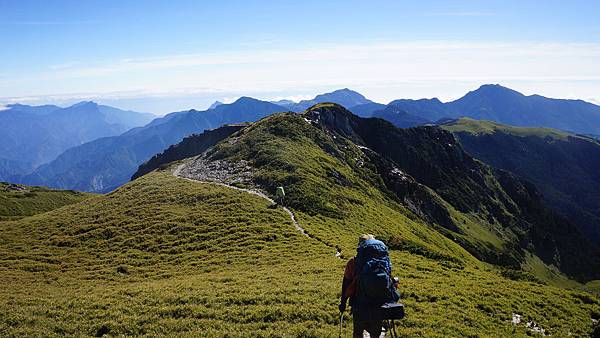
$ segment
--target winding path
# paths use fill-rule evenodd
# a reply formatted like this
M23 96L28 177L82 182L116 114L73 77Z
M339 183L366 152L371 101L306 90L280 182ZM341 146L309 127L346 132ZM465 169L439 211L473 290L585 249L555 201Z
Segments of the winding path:
M251 189L247 189L234 186L219 182L209 181L201 181L181 176L180 173L185 164L185 163L179 165L173 170L172 174L176 177L190 181L198 183L206 183L213 184L256 195L268 201L273 204L277 204L274 200L261 191ZM288 213L293 224L296 229L302 234L307 237L311 237L301 225L300 225L292 211L286 207L282 205L283 210Z
M244 192L258 196L268 201L273 204L277 204L274 200L267 195L261 191L252 189L247 189L234 186L225 183L213 181L205 181L197 180L182 176L181 172L186 163L182 163L175 168L172 173L175 177L198 183L203 183L219 185L225 187ZM296 230L306 237L316 240L326 246L335 250L335 257L341 259L345 259L341 252L339 248L313 235L308 233L300 224L297 220L294 213L288 208L284 206L281 206L284 211L289 215L292 222Z
M244 192L258 196L268 201L273 204L277 204L274 200L264 193L260 191L251 189L247 189L234 186L219 182L209 181L204 181L196 180L189 178L181 176L181 171L185 164L184 163L177 166L172 172L175 177L198 183L212 184L221 186ZM288 213L293 224L296 229L303 235L309 238L312 238L320 242L328 247L336 249L335 257L340 259L344 259L344 257L339 250L332 245L314 236L308 234L304 228L300 225L295 216L293 212L285 206L281 206L284 211ZM385 338L385 332L383 332L379 338ZM366 332L363 337L366 338L370 337Z

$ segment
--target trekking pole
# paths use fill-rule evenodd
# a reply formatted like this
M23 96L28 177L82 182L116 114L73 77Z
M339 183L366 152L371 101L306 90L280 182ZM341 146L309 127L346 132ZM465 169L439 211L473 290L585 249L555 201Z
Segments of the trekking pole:
M385 337L395 338L394 333L392 329L392 321L393 320L389 319L385 321L384 320L385 330Z
M340 329L339 338L342 338L343 330L343 317L344 315L342 311L340 314Z

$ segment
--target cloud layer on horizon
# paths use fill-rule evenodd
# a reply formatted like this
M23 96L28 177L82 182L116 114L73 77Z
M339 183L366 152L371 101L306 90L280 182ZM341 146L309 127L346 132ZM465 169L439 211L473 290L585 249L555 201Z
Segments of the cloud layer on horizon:
M93 64L74 62L53 66L39 73L13 72L2 74L0 103L24 102L39 103L95 98L102 98L111 100L194 96L221 97L250 94L270 99L309 95L341 87L357 89L376 101L385 102L402 97L439 97L444 100L454 99L482 83L500 83L530 94L536 93L552 97L592 99L600 102L600 62L600 44L586 43L548 43L528 42L512 43L494 42L419 41L415 42L377 42L370 44L315 45L310 47L286 49L254 49L208 53L160 56L149 58L132 58Z

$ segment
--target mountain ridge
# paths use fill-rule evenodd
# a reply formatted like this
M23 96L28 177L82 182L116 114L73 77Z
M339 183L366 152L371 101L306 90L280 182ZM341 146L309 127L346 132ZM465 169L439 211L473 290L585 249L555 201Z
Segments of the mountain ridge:
M526 337L536 333L531 328L556 336L587 336L592 330L592 322L600 312L600 300L585 291L592 287L570 280L532 253L538 244L529 242L523 255L507 244L515 243L516 230L540 229L526 206L536 208L536 202L521 193L532 192L509 175L491 173L491 168L463 153L453 135L437 127L399 129L381 119L360 119L341 107L322 103L303 115L289 112L272 114L246 126L206 150L200 134L190 137L191 148L171 147L160 156L201 154L166 164L155 160L156 169L107 194L14 222L0 222L0 261L1 274L0 303L0 331L12 336L91 335L276 336L323 337L339 335L339 285L346 262L338 254L349 257L355 254L357 235L370 232L387 243L407 315L398 327L400 336L507 336ZM525 260L521 270L485 263L470 254L503 250ZM217 182L244 189L258 189L268 196L274 195L277 186L286 187L285 205L308 236L298 231L286 211L263 198ZM441 195L485 200L466 214L454 208ZM453 165L472 168L444 186L426 187L446 171L453 175ZM476 177L472 191L452 193L452 183ZM495 205L515 211L513 216L484 208ZM549 249L554 248L555 228L546 232ZM568 253L559 248L553 252L569 264ZM512 217L523 222L503 226ZM174 176L175 167L184 178ZM525 318L515 325L514 318Z
M296 103L296 102L289 100L281 100L276 102L292 111L297 112L301 112L316 104L320 103L331 102L339 104L349 108L351 107L373 103L373 101L369 100L359 93L347 88L343 88L326 93L317 95L312 99L308 100L302 100Z
M584 134L598 134L600 130L600 106L581 100L559 99L549 98L539 95L531 95L527 96L515 90L496 84L487 84L469 92L459 99L445 103L435 99L405 100L407 99L393 100L388 106L394 106L401 110L428 120L432 123L443 118L454 118L467 117L479 120L492 120L504 124L528 127L547 127Z
M31 174L21 178L20 182L28 184L43 185L59 188L71 188L84 191L99 192L107 192L127 182L136 171L138 166L166 148L181 141L184 137L218 127L228 123L239 123L256 120L272 113L287 110L284 108L267 102L246 97L242 97L230 104L222 104L210 110L202 111L193 110L173 113L161 118L156 119L144 127L135 128L117 136L102 138L69 149L53 161L39 168Z
M126 111L85 101L65 108L50 105L40 106L31 106L19 104L7 105L8 109L0 110L0 157L7 161L14 161L22 163L20 170L13 170L8 166L4 166L0 171L0 179L9 180L14 176L27 174L37 167L54 159L67 149L101 137L117 135L135 126L147 123L150 115L130 111Z
M350 170L359 170L364 177L371 177L370 182L417 215L437 225L439 231L455 241L476 257L502 266L521 267L527 264L527 252L536 255L549 266L556 265L566 274L587 280L600 274L600 262L595 262L590 272L581 255L593 255L594 250L566 220L554 215L540 204L539 195L534 186L518 179L507 172L497 171L465 154L451 134L437 127L426 127L399 129L384 120L359 118L339 105L326 103L313 106L301 115L275 114L237 131L232 142L220 141L211 150L201 149L189 156L207 152L197 163L203 167L211 158L220 161L243 161L258 171L253 181L266 191L273 191L277 185L285 185L291 196L287 201L289 206L304 213L325 215L336 218L344 208L328 204L325 200L344 199L340 196L327 198L332 193L316 186L300 188L293 183L303 179L291 173L303 169L301 164L291 165L277 155L277 150L265 151L259 144L269 144L268 137L288 139L295 143L307 137L318 145L330 156L344 162L357 155L354 151L361 151L365 169L351 165ZM335 169L325 169L337 184L352 187L359 183L350 180L348 174ZM481 223L479 231L498 238L486 240L463 223ZM415 150L415 144L431 146ZM470 214L481 215L470 220ZM154 168L145 168L146 173ZM314 131L315 125L321 132ZM302 197L297 196L301 190Z
M60 154L62 158L39 168L35 172L9 178L13 181L64 188L73 188L94 191L106 191L122 184L134 173L137 166L156 154L185 137L193 133L201 133L203 130L217 128L223 124L254 121L271 113L288 110L299 110L292 106L285 107L269 103L262 103L264 114L260 114L257 102L266 102L245 97L241 97L233 104L240 108L237 113L227 112L228 105L219 105L202 113L194 109L171 113L155 119L143 127L138 127L128 130L122 138L122 142L102 140L84 147L89 154L75 148ZM360 94L346 88L316 96L317 101L333 96L354 98L349 105L361 102L366 102L348 108L363 117L374 116L386 119L400 127L411 127L421 125L434 124L449 119L464 115L452 111L451 106L459 104L467 108L476 101L473 97L478 97L488 92L506 95L545 101L536 95L525 96L513 90L497 85L483 85L479 89L472 91L460 99L449 103L442 103L439 99L396 100L387 105L383 105L370 101ZM33 166L25 162L5 161L0 161L0 173L13 171L17 168L30 167L25 172L32 170ZM83 163L86 156L90 161L94 161L100 169L92 176L93 167L84 163L88 168L75 168ZM85 171L84 177L77 183L72 179L64 180L60 175L80 175ZM476 109L477 115L492 114L490 110ZM244 101L253 102L254 107L243 108ZM564 101L548 99L552 102L557 102L560 107ZM316 100L303 100L303 106ZM600 108L586 103L585 107ZM253 112L249 114L244 114L245 109ZM581 104L578 100L568 104ZM111 183L101 183L105 178ZM554 108L558 104L551 103ZM489 102L485 99L482 104ZM134 140L139 137L139 142ZM114 149L108 149L114 145Z

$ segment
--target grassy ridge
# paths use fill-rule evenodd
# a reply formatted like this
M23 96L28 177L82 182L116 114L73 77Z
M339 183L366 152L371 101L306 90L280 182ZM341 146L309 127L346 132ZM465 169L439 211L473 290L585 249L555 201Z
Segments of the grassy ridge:
M453 133L466 132L477 135L490 134L501 132L517 136L535 136L543 138L548 137L559 140L566 140L570 137L581 137L574 134L550 128L538 127L520 127L507 125L491 121L476 120L469 118L461 118L448 124L443 125L443 128Z
M55 190L42 187L31 187L23 185L11 184L0 181L0 221L7 220L13 220L45 212L67 205L79 202L92 196L91 194L83 193L71 190Z
M414 212L408 210L406 198L389 191L382 175L382 170L372 156L367 154L348 138L359 138L350 130L342 136L304 121L307 115L279 114L267 118L239 132L232 141L219 143L211 152L210 156L235 162L241 160L248 161L255 169L253 181L272 194L277 186L284 186L289 193L287 199L290 206L310 216L338 219L340 224L329 225L330 229L311 229L310 223L306 228L314 232L343 230L350 234L346 247L353 246L356 233L369 229L393 241L398 248L406 248L430 257L444 257L450 260L464 261L467 253L456 242L478 257L494 263L498 262L518 268L525 260L524 251L516 247L522 243L518 236L528 230L523 225L523 218L529 216L520 210L500 183L490 167L480 164L466 155L460 156L460 146L453 147L450 142L456 142L451 134L431 128L407 131L402 131L379 120L359 120L357 129L364 140L369 131L399 137L380 140L389 144L386 151L392 156L418 159L400 168L413 166L412 171L442 185L439 191L460 206L456 209L432 190L412 198L411 203L428 200L424 207ZM319 104L309 111L319 110L321 119L338 121L340 131L353 123L350 113L338 106L330 104ZM436 203L441 206L456 227L456 231L446 229L432 222L424 226L422 217L415 215ZM512 195L524 201L529 201L524 188L516 183L512 189L518 193ZM361 226L352 228L344 224L347 219L365 219ZM401 193L420 188L416 182L408 183ZM367 216L376 211L377 220ZM536 223L540 230L549 225ZM534 207L527 206L532 216ZM575 257L563 257L565 262ZM506 176L505 181L515 183ZM350 117L346 125L345 117Z
M258 197L215 185L196 183L174 178L167 173L151 173L108 195L48 213L0 225L0 282L3 286L0 293L0 336L45 335L92 335L104 332L115 335L254 336L287 336L322 337L337 335L336 305L344 262L334 257L331 248L298 234L282 209L268 209L268 202ZM591 322L590 316L600 316L600 303L589 295L534 283L503 278L495 270L479 264L452 262L442 258L430 258L404 250L392 250L396 276L400 276L404 301L407 305L408 317L402 321L400 331L407 336L527 336L525 327L509 324L513 312L520 314L557 336L588 334ZM340 232L339 219L301 214L298 219L321 235L331 232L326 238L350 251L354 235L352 228L360 228L366 219L349 218L343 224L351 228ZM386 210L375 207L363 210L374 220L379 220Z
M0 224L0 306L0 336L141 335L244 337L318 337L337 336L339 287L345 262L334 256L336 246L347 257L353 256L357 234L369 231L388 243L408 316L400 322L400 334L413 337L482 336L526 336L532 333L523 325L531 320L555 336L584 336L590 333L592 320L600 317L600 300L587 293L562 289L528 280L528 275L495 268L476 259L452 239L443 235L444 228L425 222L388 193L361 149L346 139L332 136L304 121L302 115L280 114L261 120L211 150L213 157L233 161L245 159L254 167L253 179L271 194L278 185L286 186L286 199L302 226L316 239L303 236L294 227L287 213L257 196L220 186L175 178L167 170L149 173L109 194L43 214ZM477 217L451 209L451 217L463 227L477 227ZM513 314L522 315L524 323L512 325ZM482 240L495 235L471 230ZM532 261L532 270L540 268Z
M218 186L193 183L164 174L152 174L109 195L45 214L24 219L19 222L4 222L0 232L1 284L5 286L0 293L0 312L8 315L0 318L0 335L35 335L94 334L104 326L113 334L175 333L180 331L223 332L273 332L274 327L292 332L334 320L333 313L322 311L316 314L296 310L296 306L310 308L313 301L319 299L317 308L326 309L335 301L323 296L323 291L333 295L334 290L314 287L330 278L328 285L333 288L335 274L325 276L318 273L326 266L334 271L341 269L342 262L335 258L330 249L297 233L286 213L279 209L270 209L267 202L257 197ZM299 258L307 261L296 271L294 263ZM298 277L304 282L298 286Z
M364 160L364 153L352 143L338 139L339 144L319 130L304 122L299 115L280 114L263 119L260 123L242 131L237 142L224 142L214 148L212 155L217 158L224 158L230 161L250 159L257 169L253 178L272 193L277 186L285 186L287 191L287 203L299 211L299 215L307 220L305 228L310 232L325 238L341 247L343 252L353 252L357 233L369 231L394 240L398 246L417 248L428 255L447 258L456 261L476 261L465 250L430 227L424 226L417 216L375 187L382 184L369 167L355 167L356 162ZM361 223L353 223L357 219L362 219Z

